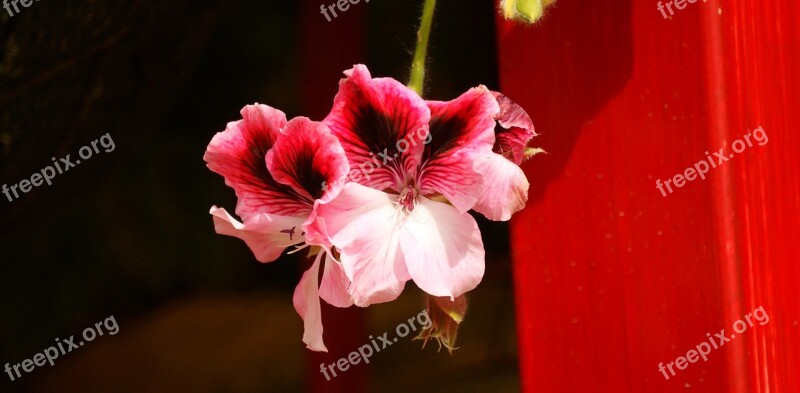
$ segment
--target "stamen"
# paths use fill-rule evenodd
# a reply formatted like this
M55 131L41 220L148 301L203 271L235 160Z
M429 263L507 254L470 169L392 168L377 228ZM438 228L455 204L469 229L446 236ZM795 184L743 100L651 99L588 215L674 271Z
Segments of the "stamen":
M301 244L303 245L296 245L294 250L291 251L286 254L293 254L298 252L306 248L310 247L310 245L303 243Z
M412 212L416 206L417 200L416 195L416 191L413 186L409 186L404 189L400 195L396 202L397 206L404 208L408 212Z

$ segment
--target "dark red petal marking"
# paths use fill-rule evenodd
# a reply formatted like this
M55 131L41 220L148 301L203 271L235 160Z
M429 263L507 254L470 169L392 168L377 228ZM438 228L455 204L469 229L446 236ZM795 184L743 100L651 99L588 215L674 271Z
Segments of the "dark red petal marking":
M389 188L399 192L406 178L411 177L419 161L430 115L429 110L424 101L415 93L394 79L386 78L372 78L364 65L358 65L344 73L349 77L340 81L340 89L335 99L332 111L324 121L339 139L348 157L352 175L353 171L361 172L358 179L352 177L352 180L364 185L381 190Z
M495 117L499 111L497 102L485 87L479 87L470 90L455 100L447 102L428 101L431 112L430 130L431 134L430 144L425 145L418 181L423 195L441 193L461 211L469 210L481 194L481 175L475 167L491 151L494 141Z
M340 143L330 132L329 128L321 122L314 122L306 118L295 118L289 122L273 148L267 155L267 167L277 181L292 188L297 195L308 205L313 205L314 200L335 197L334 193L342 186L342 180L348 172L349 167L345 153Z

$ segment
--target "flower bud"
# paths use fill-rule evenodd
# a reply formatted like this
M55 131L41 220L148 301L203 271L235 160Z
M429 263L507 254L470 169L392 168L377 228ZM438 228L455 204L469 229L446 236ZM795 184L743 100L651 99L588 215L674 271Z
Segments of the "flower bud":
M519 21L531 24L537 22L543 15L544 9L554 3L556 0L502 0L500 6L504 16L507 20Z
M466 313L467 305L466 297L462 295L451 301L449 297L439 297L427 296L426 305L426 310L431 323L422 330L415 340L419 339L424 340L423 348L429 339L436 339L439 345L439 350L443 346L450 352L456 349L455 344L458 332L458 328Z

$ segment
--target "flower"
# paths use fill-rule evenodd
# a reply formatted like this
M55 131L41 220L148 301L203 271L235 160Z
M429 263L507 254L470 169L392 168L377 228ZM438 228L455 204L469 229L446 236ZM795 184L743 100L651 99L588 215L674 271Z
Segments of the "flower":
M486 155L482 161L484 176L484 191L473 208L491 220L500 221L507 221L515 213L526 206L529 184L527 178L519 166L527 157L541 151L536 149L530 150L526 147L530 140L536 135L533 124L528 114L518 105L502 94L497 92L492 92L500 107L500 111L496 117L495 140L491 154Z
M341 186L322 188L321 181L336 185L350 170L341 145L325 124L300 117L287 121L284 113L268 106L256 104L244 107L241 113L243 119L228 124L226 130L215 135L207 149L204 159L211 170L223 176L227 185L234 189L238 198L236 212L244 221L240 223L223 209L212 206L211 212L217 233L242 238L261 263L273 262L288 247L316 246L318 252L313 264L303 275L295 290L294 306L304 320L305 332L303 340L311 350L326 351L323 341L319 297L336 307L347 307L353 304L346 288L348 283L340 265L331 257L330 244L325 236L309 227L313 222L318 205L335 197L341 191ZM319 285L319 273L324 257L324 271Z
M500 101L506 111L501 124L517 133L519 113L483 86L472 89L450 102L425 101L410 89L390 78L372 78L364 65L346 71L331 112L324 121L341 142L352 168L372 160L376 152L382 152L385 165L374 170L370 177L346 184L336 198L320 204L317 212L340 256L345 273L351 282L350 292L356 305L362 306L394 300L402 291L406 282L411 279L423 290L432 296L456 298L477 286L484 272L484 248L476 221L466 212L482 201L481 208L502 218L505 212L517 209L520 198L513 199L511 208L495 207L507 201L507 191L493 189L493 182L487 188L486 177L499 175L504 183L525 182L519 188L527 189L527 181L518 179L504 167L495 168L492 157L506 158L494 152L496 118L502 114ZM428 133L432 136L430 144L400 143ZM388 151L394 152L392 160L385 160Z
M237 194L236 218L214 205L210 211L218 233L242 239L262 263L275 261L288 247L295 247L295 252L310 246L314 262L303 275L294 292L293 303L305 326L303 340L310 350L327 351L322 338L320 298L337 307L366 306L396 299L410 279L429 295L428 308L436 321L419 336L426 340L433 338L452 351L459 325L466 311L465 294L479 285L485 269L485 253L478 225L468 211L472 209L493 220L506 220L525 206L529 184L519 165L535 151L526 146L535 133L530 117L516 104L504 96L479 85L451 101L426 101L413 91L392 78L372 78L365 65L357 65L345 72L331 112L321 123L302 117L287 121L283 112L265 105L249 105L242 110L242 119L228 124L226 130L215 135L204 156L209 168L222 176Z

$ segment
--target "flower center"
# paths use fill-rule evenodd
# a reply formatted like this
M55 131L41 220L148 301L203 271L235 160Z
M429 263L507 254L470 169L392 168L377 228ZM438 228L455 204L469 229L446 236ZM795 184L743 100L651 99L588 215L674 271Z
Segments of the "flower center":
M417 193L416 189L412 186L407 186L401 193L399 197L396 202L397 206L404 208L408 212L412 212L417 202Z

